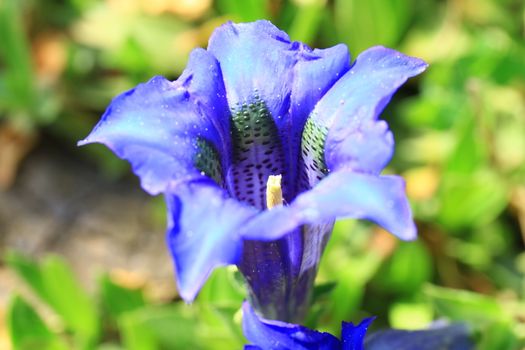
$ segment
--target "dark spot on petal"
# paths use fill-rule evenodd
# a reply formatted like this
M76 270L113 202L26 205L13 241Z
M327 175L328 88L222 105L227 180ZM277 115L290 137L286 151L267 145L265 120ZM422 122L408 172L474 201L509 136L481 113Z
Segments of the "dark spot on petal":
M124 93L124 96L130 96L134 94L135 92L135 88L134 88L130 90L129 90Z

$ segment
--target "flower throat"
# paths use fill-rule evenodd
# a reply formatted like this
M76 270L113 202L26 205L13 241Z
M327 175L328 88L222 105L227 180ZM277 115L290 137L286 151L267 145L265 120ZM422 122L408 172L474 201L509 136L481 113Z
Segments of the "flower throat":
M282 146L275 123L263 100L256 96L250 104L243 104L233 110L230 126L230 131L232 139L233 155L232 163L233 193L237 199L248 203L260 209L266 209L266 184L270 175L283 174L285 169L284 164L284 156Z

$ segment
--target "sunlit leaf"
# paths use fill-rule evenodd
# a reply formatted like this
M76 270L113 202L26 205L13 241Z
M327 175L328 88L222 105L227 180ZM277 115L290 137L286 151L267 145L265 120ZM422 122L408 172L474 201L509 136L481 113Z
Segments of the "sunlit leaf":
M101 278L100 285L100 291L102 302L105 307L114 318L118 318L122 314L139 308L145 306L145 302L142 290L125 288L115 283L106 275Z
M41 264L37 264L22 256L11 252L7 260L9 264L40 297L51 306L56 313L62 318L67 327L74 331L79 344L90 344L95 341L99 331L99 323L97 311L93 302L77 281L67 264L60 258L53 256L47 257Z
M499 303L494 299L490 297L463 290L450 289L428 285L424 288L424 292L433 304L438 314L446 317L452 320L463 321L469 321L478 326L498 321L510 321L509 315Z
M379 272L374 279L374 283L378 285L381 289L390 293L411 294L417 294L423 284L429 281L432 275L432 261L426 248L420 241L411 242L401 243L391 257L384 262Z
M67 350L66 346L47 326L34 309L24 299L19 296L14 296L11 301L7 317L11 341L14 349L19 350L30 350L34 349L49 350Z

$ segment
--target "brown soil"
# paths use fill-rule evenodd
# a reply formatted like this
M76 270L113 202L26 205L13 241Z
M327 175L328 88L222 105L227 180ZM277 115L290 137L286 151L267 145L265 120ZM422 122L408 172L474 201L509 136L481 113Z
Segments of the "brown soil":
M121 181L111 181L98 173L95 165L82 162L80 154L64 155L59 146L39 145L24 162L12 188L0 193L0 257L9 249L14 249L37 259L50 253L60 254L69 262L80 282L90 290L94 289L96 278L103 272L109 272L122 283L132 285L144 285L149 295L154 299L166 299L174 297L175 289L172 265L165 245L164 222L154 222L152 198L141 190L137 180L131 176ZM0 315L2 314L10 294L23 286L0 260Z

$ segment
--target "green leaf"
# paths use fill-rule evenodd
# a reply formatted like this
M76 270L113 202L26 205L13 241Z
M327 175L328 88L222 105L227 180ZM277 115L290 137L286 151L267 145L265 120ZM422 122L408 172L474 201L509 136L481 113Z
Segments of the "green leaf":
M430 280L432 273L432 260L425 246L418 240L413 242L403 242L399 244L392 256L383 263L379 272L374 279L374 283L383 290L395 293L412 295L419 292L422 285Z
M224 348L241 347L245 340L242 334L239 324L235 322L235 315L240 309L243 300L246 299L246 288L244 280L237 269L232 266L215 269L200 292L195 305L198 309L198 318L202 324L198 327L206 327L208 330L205 335L201 335L201 339L214 343L225 342Z
M237 271L235 267L222 267L214 270L199 293L197 300L198 304L229 305L241 305L242 301L246 296L244 286L239 283L236 279L236 275Z
M142 314L131 313L129 314L125 314L120 318L119 325L120 332L124 346L128 350L157 350L159 347L158 342L153 333L141 318L142 318Z
M505 322L497 322L483 329L481 338L478 345L478 350L490 350L494 349L503 350L513 350L518 349L518 340L511 327L509 323Z
M357 53L362 51L370 46L379 44L387 46L395 46L404 33L413 14L414 5L414 1L410 0L336 0L334 5L335 21L335 25L340 39L348 44L352 52Z
M324 297L329 296L332 291L336 288L337 284L337 282L330 281L332 282L321 283L314 286L314 289L312 295L312 303L314 303L318 300Z
M19 111L27 111L34 107L35 93L35 88L33 84L34 79L31 60L30 45L26 37L22 22L22 7L23 3L17 0L2 0L0 3L0 44L0 59L4 62L5 71L3 77L9 93L8 100L10 104L9 107L18 111L17 115L21 115ZM31 113L24 113L25 117L31 115Z
M309 44L313 43L316 37L323 18L327 13L323 0L313 0L305 3L301 3L296 10L294 19L288 31L289 35L292 40L301 41Z
M22 297L15 295L12 299L10 303L7 315L7 319L10 337L14 350L29 350L33 349L50 350L59 350L66 349L65 345L56 335L52 333L34 309Z
M327 304L330 304L334 297L333 293L337 285L337 282L326 282L324 283L316 284L312 293L311 301L307 316L303 324L305 326L312 329L319 329L319 321L321 320L322 316Z
M48 295L43 277L39 267L37 263L29 259L24 256L13 251L8 251L5 256L6 263L17 273L19 277L23 279L43 301L49 304L53 304Z
M75 334L76 339L81 347L86 346L93 343L98 335L99 326L97 309L92 301L76 280L71 270L63 260L56 256L50 256L45 259L40 266L34 263L30 260L16 253L9 253L6 259L8 263L24 280L42 300L49 304L56 313L61 317L64 322Z
M100 279L100 286L101 300L104 306L109 312L112 317L116 319L124 313L135 310L146 305L142 291L137 289L131 289L125 288L115 283L106 275Z
M392 328L412 330L423 329L427 327L433 320L433 312L432 307L429 303L423 302L395 302L390 306L389 313L389 321Z
M125 313L119 318L119 327L125 348L129 350L186 349L207 349L211 348L224 349L234 349L241 348L245 341L240 331L240 326L235 317L240 305L229 307L218 307L207 305L196 305L189 306L178 303L173 305L155 306L148 306L131 312Z
M317 317L315 307L309 315L309 326L316 326L311 317L324 318L330 318L325 325L327 331L334 333L340 332L340 326L341 320L350 321L356 314L365 295L365 286L376 273L383 259L377 253L367 249L369 238L367 226L358 223L354 220L343 220L337 222L325 252L319 271L320 280L337 281L337 285L330 293L330 297L324 310Z
M457 260L481 270L488 268L492 262L491 252L486 249L486 246L474 243L469 241L465 241L458 239L449 239L447 243L446 250L448 255L456 258Z
M460 228L470 226L480 226L488 224L493 220L504 210L507 205L508 199L508 190L504 181L496 174L490 170L485 170L481 169L467 175L449 174L444 178L439 194L441 201L438 217L441 223L451 228Z
M456 144L446 164L446 173L459 174L464 174L468 175L485 164L487 156L486 155L486 140L481 139L479 128L475 119L472 115L466 114L461 122L457 127L456 134Z
M217 348L241 348L245 341L241 328L240 307L242 303L236 303L228 305L216 305L204 304L191 308L195 322L195 333L198 334L198 340L194 340L203 348L207 348L208 344L215 344Z
M95 339L98 333L98 317L97 310L94 304L87 294L78 283L68 265L61 259L57 256L49 256L42 262L42 272L45 283L48 296L52 301L52 305L57 313L61 316L68 326L78 334L80 341L89 343Z
M458 91L451 89L449 85L441 86L432 81L433 85L424 89L421 95L416 98L406 98L398 104L400 117L412 128L428 128L435 131L439 130L448 131L461 118L469 118L471 114L470 106L464 102L466 98L464 91ZM432 66L430 72L437 70L436 66ZM421 77L427 81L431 79L426 76Z
M235 0L218 0L217 3L218 7L222 13L235 17L236 20L244 22L248 22L257 20L262 19L269 19L269 14L267 10L267 0L245 0L241 1Z
M116 344L110 343L105 343L100 345L95 349L98 350L127 350L122 347Z
M143 308L136 311L123 314L119 323L125 348L129 350L156 350L160 348L175 349L201 349L199 342L199 335L196 330L196 321L188 307L184 305L175 305L173 306L155 307L155 306Z
M449 289L430 285L426 285L423 291L433 304L437 313L452 320L461 321L467 321L478 326L495 322L510 322L510 316L496 300L488 296L483 295L463 290L459 290Z

